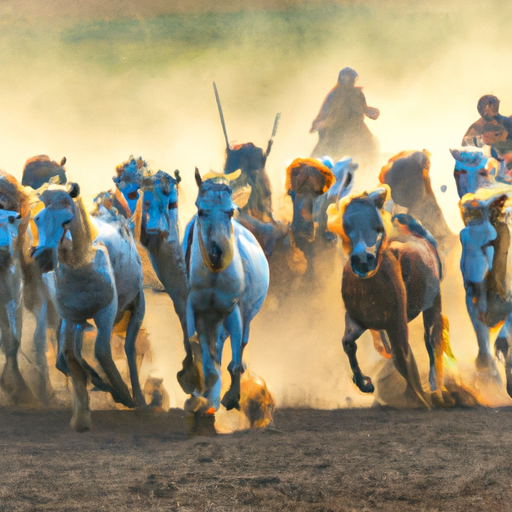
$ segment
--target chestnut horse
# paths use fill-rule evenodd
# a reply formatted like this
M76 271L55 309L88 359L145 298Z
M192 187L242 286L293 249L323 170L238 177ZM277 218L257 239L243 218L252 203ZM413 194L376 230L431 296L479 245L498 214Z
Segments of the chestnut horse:
M389 189L385 186L372 192L349 197L338 205L331 205L328 210L329 220L329 229L341 235L349 260L344 269L342 281L342 297L346 306L345 332L342 342L353 372L353 380L362 392L371 393L374 389L371 379L362 373L356 357L357 339L368 329L386 332L395 367L408 383L407 393L417 397L423 406L430 407L431 402L423 390L415 360L408 341L408 323L422 313L425 331L425 342L430 361L429 382L434 404L443 404L446 400L452 402L443 385L443 370L442 359L444 351L451 356L447 335L447 321L441 312L441 265L435 242L430 233L409 215L401 214L391 218L382 208L388 197Z

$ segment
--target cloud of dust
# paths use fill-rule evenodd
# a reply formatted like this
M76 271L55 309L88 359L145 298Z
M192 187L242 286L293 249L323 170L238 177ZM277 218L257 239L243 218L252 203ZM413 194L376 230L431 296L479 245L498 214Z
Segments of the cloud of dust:
M501 113L512 113L511 70L504 64L510 56L510 45L505 44L512 7L490 2L486 10L455 1L422 5L396 2L376 3L369 2L292 4L275 11L256 10L221 13L174 14L101 20L64 18L51 21L9 19L9 12L1 12L0 65L3 79L0 84L2 168L20 178L25 159L40 153L57 160L66 155L69 180L78 181L87 200L111 187L115 166L132 154L146 158L154 168L170 172L179 169L183 178L180 200L180 214L183 225L193 215L196 190L193 175L195 165L203 172L222 169L225 146L211 83L217 81L230 140L266 146L277 111L283 114L267 165L277 207L284 204L284 171L288 162L298 156L308 156L318 139L308 129L343 66L356 68L369 105L380 108L381 118L367 123L382 145L381 165L402 149L428 149L432 154L431 182L449 224L456 233L461 228L449 147L458 146L467 127L478 118L476 103L481 95L494 92L501 100ZM251 369L266 380L279 405L330 407L371 404L374 398L363 396L354 388L340 341L343 334L343 312L340 294L341 262L334 257L316 293L300 293L283 309L272 311L268 305L254 321L248 352ZM185 399L174 378L183 357L181 333L169 298L153 297L148 300L148 329L156 348L152 372L160 372L171 391L171 405L180 407ZM470 367L476 354L476 342L465 308L456 257L444 285L445 305L452 327L452 345L462 365ZM367 334L360 340L360 360L376 371L382 365ZM379 167L357 171L355 189L362 190L376 186ZM422 330L413 328L413 349L424 352Z

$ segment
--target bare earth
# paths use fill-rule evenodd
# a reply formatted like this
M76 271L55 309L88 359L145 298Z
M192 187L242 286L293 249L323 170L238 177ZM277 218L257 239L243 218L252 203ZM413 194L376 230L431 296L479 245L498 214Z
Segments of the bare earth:
M432 411L375 409L349 409L330 411L285 409L277 411L274 430L238 432L230 435L187 438L184 412L177 409L162 414L127 411L93 411L93 430L85 434L76 434L69 427L70 411L23 411L6 408L0 411L0 507L2 511L43 510L281 511L410 510L510 510L512 495L512 437L510 431L512 408L484 408Z

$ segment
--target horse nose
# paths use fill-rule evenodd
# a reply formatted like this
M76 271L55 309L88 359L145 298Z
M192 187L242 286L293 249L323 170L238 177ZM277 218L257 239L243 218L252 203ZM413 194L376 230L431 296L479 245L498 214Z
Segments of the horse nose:
M211 263L214 268L220 268L222 261L223 252L221 247L213 240L209 245L208 253L208 257Z
M377 259L374 255L365 251L362 251L351 255L350 260L351 265L354 270L357 274L364 275L376 268Z

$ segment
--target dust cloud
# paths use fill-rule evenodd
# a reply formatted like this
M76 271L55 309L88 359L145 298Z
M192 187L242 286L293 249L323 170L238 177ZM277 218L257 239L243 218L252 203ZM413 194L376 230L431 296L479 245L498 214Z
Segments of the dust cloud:
M501 98L501 113L512 114L510 47L508 36L512 7L501 2L473 3L454 1L421 3L404 1L252 2L243 11L233 2L194 2L193 12L186 13L187 2L179 2L172 11L161 2L134 3L125 1L111 2L111 10L97 9L99 2L60 2L48 6L42 1L3 2L0 11L0 113L1 167L19 178L25 159L43 153L57 160L66 155L69 180L78 181L87 202L101 190L111 189L115 166L133 154L149 161L152 168L170 172L179 169L183 178L180 202L182 224L194 213L195 188L193 173L195 165L203 172L222 169L225 147L211 83L216 81L223 105L229 140L266 146L277 111L283 115L267 167L274 189L274 204L285 212L284 185L286 164L297 156L308 156L318 137L308 132L324 98L344 66L356 68L369 105L380 108L381 118L367 123L380 142L382 155L378 167L358 170L355 189L362 190L375 186L380 165L403 149L428 149L432 154L432 185L450 226L456 233L461 227L449 148L459 145L466 128L478 118L476 103L481 95L491 93ZM343 331L343 310L340 294L341 258L338 254L323 271L323 284L313 293L302 292L275 311L268 304L254 322L247 356L252 370L266 380L279 405L330 407L371 404L374 398L360 395L352 384L340 342ZM174 379L183 355L179 325L169 298L163 295L149 296L146 323L154 348L154 361L145 370L162 376L171 396L171 406L181 406L185 398ZM451 321L453 350L470 378L477 345L465 309L456 254L444 285L446 313ZM366 334L361 340L359 353L366 373L374 377L383 364ZM411 329L413 349L425 374L427 360L418 321Z

